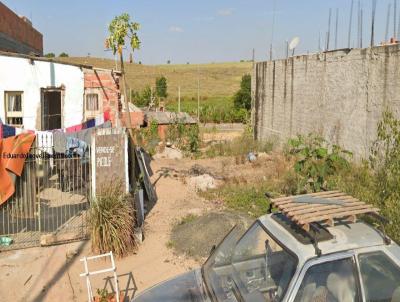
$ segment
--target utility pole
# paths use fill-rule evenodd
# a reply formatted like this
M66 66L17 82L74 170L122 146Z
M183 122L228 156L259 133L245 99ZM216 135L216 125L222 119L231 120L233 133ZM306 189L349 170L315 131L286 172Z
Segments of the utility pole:
M181 110L181 90L179 85L178 87L178 111L180 114Z
M361 6L360 11L360 48L364 47L363 46L363 9Z
M329 11L328 26L327 42L327 50L329 50L330 42L331 25L331 20L332 10L330 7Z
M197 115L198 123L200 123L200 75L199 64L197 67L198 82L197 80Z
M351 48L351 36L352 26L353 12L354 4L354 0L351 1L350 16L349 24L348 39L348 48Z
M376 8L376 4L377 4L376 0L372 0L372 9L371 26L371 38L370 47L373 47L375 43L374 41L375 33L375 22Z
M120 56L121 72L123 80L123 87L124 95L125 107L127 118L127 127L128 127L130 132L132 131L132 127L130 111L129 102L127 94L127 91L126 78L124 66L123 55L123 51L122 47L120 47L119 52Z
M397 0L394 0L394 6L393 17L394 21L393 28L393 38L396 39L397 35L397 7Z
M389 33L389 27L390 19L391 7L391 3L388 4L387 17L386 23L385 38L385 43L387 43L389 39L388 37Z
M338 30L339 14L339 10L337 7L336 12L336 16L335 31L335 49L337 49L338 41Z

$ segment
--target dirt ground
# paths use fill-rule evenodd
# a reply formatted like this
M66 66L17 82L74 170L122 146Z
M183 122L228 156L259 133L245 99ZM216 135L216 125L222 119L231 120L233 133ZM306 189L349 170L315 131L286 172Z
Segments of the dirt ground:
M186 256L175 252L171 247L171 231L184 217L191 216L197 217L210 213L220 213L224 210L222 204L205 200L197 195L194 188L185 183L185 177L193 173L193 165L199 166L217 179L222 179L227 175L232 178L241 177L262 177L254 171L264 171L264 166L275 169L269 157L265 157L256 165L248 163L240 163L234 158L223 158L192 160L188 159L179 160L159 159L152 162L154 174L151 180L156 181L156 188L159 200L147 217L145 231L145 239L135 254L116 261L117 271L119 278L120 290L125 290L127 302L136 294L157 283L200 266L204 258ZM79 276L83 271L82 257L92 255L90 247L90 241L85 241L49 247L41 247L0 253L0 288L1 300L8 301L59 301L61 297L66 301L87 301L87 293L85 279ZM113 289L110 278L111 274L106 274L93 278L93 290L106 287L110 293ZM109 262L101 260L91 264L90 269L101 269L110 266ZM223 227L217 235L223 237ZM204 256L208 247L200 254Z
M200 215L215 209L215 205L197 196L193 189L186 185L179 179L172 176L160 178L156 185L159 200L146 219L145 240L140 246L136 254L116 261L117 271L121 289L127 290L127 297L132 298L134 294L139 292L154 284L199 266L199 262L184 256L177 256L168 245L172 227L183 217L189 214ZM86 241L49 247L41 247L0 253L0 288L1 300L8 301L87 301L87 295L85 279L78 276L83 272L83 264L79 261L82 257L92 255L90 248L90 241ZM184 161L168 160L157 160L152 163L152 169L156 172L162 168L170 166L179 168ZM107 274L97 278L93 278L93 289L107 287L111 292L110 281L105 277L112 276ZM111 263L103 261L97 261L90 269L98 269L107 267ZM153 180L157 179L159 173L154 173Z

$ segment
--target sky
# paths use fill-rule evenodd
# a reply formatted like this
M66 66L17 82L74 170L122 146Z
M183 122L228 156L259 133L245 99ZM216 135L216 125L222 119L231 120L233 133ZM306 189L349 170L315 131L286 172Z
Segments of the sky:
M323 47L328 29L329 8L332 9L331 33L330 44L333 49L335 42L336 11L338 10L338 39L337 48L347 48L351 0L191 0L70 0L66 1L44 0L0 0L18 14L27 16L44 36L44 51L57 53L65 52L72 56L92 56L113 58L113 53L104 49L104 41L107 36L107 28L109 23L115 16L125 12L129 13L132 19L141 24L141 28L138 34L142 42L141 49L134 53L134 60L147 64L164 64L169 60L173 63L198 63L227 62L251 59L254 47L257 61L269 59L269 49L272 41L274 58L285 56L286 50L286 41L290 41L295 37L300 37L300 42L296 49L296 54L318 51L319 44ZM388 5L392 7L389 29L390 36L394 33L393 9L395 0L377 0L375 28L375 43L383 41L385 36ZM370 44L372 0L360 0L363 11L363 46ZM358 0L354 0L351 47L357 47L357 14ZM400 20L400 0L397 6L397 19Z

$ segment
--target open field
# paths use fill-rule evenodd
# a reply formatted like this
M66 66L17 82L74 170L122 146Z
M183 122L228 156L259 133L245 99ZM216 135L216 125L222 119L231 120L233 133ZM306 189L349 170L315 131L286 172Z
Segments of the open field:
M171 98L177 98L178 92L178 86L181 86L181 97L196 98L197 94L198 77L200 80L200 95L203 97L222 97L231 96L239 89L241 77L245 74L251 72L252 62L234 62L232 63L215 63L195 65L196 64L168 65L146 65L126 63L127 82L129 87L135 91L144 89L147 85L154 86L156 77L163 75L168 79L168 92ZM91 65L102 68L115 69L115 61L109 59L86 57L72 57L68 58L56 58L59 60L79 64Z

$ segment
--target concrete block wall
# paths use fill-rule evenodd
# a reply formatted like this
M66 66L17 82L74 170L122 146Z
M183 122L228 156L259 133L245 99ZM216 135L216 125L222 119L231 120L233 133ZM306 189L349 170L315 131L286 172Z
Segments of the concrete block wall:
M356 158L364 158L369 155L371 144L375 140L377 125L385 108L390 108L400 119L400 45L391 45L364 49L340 50L324 53L292 57L288 59L256 63L254 66L252 82L252 119L255 137L260 140L276 137L282 142L298 134L318 133L330 142L341 146L353 152Z
M42 34L32 27L32 25L29 20L20 17L3 4L0 1L0 50L4 51L28 54L32 52L38 55L43 55L43 38Z

